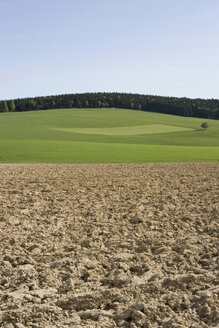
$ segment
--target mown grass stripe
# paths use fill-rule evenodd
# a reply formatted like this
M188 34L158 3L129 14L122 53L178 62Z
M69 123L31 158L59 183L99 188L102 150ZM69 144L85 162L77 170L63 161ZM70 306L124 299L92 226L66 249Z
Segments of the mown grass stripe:
M130 126L123 127L99 128L57 128L54 130L61 131L75 133L89 134L112 135L138 135L147 134L168 133L175 132L190 131L194 130L194 129L183 127L175 126L160 124L152 124L148 125Z

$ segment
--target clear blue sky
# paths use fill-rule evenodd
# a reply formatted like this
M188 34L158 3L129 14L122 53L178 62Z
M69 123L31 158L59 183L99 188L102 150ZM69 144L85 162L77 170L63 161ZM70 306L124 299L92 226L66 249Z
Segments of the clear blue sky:
M82 92L115 91L170 96L179 96L207 98L219 98L219 0L0 0L0 99Z

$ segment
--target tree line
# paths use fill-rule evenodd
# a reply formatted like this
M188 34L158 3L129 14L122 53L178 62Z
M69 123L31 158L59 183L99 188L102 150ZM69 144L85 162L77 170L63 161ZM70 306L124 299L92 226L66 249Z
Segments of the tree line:
M68 94L29 98L21 98L10 100L4 100L0 101L0 112L16 112L52 109L71 108L121 108L169 114L182 116L219 119L219 99L199 99L201 98L194 99L186 98L168 97L147 95L124 93L84 93L82 94Z

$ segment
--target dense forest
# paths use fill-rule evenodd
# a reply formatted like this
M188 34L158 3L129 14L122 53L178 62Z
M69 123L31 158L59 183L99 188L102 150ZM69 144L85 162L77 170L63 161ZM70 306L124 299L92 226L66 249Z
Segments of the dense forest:
M53 109L68 108L122 108L154 112L184 116L219 119L219 99L196 99L184 98L168 97L121 93L84 93L82 94L67 94L52 96L16 99L10 100L4 100L0 101L0 112L15 112Z

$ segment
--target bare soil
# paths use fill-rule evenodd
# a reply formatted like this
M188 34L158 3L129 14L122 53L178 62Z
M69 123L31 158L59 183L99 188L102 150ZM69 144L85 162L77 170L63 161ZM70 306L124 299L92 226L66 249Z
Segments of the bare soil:
M218 300L217 241L219 210L218 206L219 194L218 190L219 163L190 163L184 164L100 165L0 165L0 326L5 328L84 327L112 328L117 327L133 328L137 327L150 328L216 327L219 323Z

